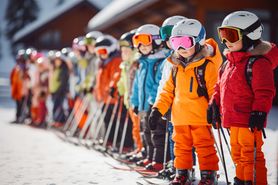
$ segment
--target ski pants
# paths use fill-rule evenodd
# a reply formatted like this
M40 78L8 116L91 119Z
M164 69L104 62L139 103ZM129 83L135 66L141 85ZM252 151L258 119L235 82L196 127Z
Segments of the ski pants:
M19 120L22 115L23 103L24 98L23 98L19 100L16 100L16 120Z
M64 123L66 120L65 112L64 109L63 104L65 97L62 93L54 93L53 95L52 93L53 107L53 120L56 122Z
M133 140L137 148L136 150L139 152L143 147L143 145L140 133L140 120L138 116L139 115L136 115L133 111L131 107L128 111L129 111L129 114L132 121L133 126L132 130L132 134Z
M265 161L264 154L262 151L263 140L262 139L262 132L260 131L251 132L248 128L232 127L230 128L231 132L230 139L232 156L233 160L236 165L236 175L240 180L247 181L253 181L254 156L254 141L256 141L256 163L255 162L256 168L256 179L257 185L267 185L267 170L265 165Z
M147 159L148 159L151 161L159 163L163 163L164 156L165 138L166 125L166 121L162 121L157 125L156 130L151 131L151 130L148 123L149 111L146 117L142 120L144 137L146 142L147 155Z
M214 145L214 140L210 126L192 125L176 126L174 125L173 139L175 143L174 146L174 152L175 156L174 165L177 169L181 170L188 169L192 169L193 165L193 160L192 149L194 145L198 158L199 166L200 170L211 170L216 171L219 169L218 164L219 160L216 154L216 151Z

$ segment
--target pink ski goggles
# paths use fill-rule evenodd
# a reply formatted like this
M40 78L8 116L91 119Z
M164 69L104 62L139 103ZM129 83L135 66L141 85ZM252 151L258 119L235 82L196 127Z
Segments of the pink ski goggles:
M178 50L179 48L183 48L183 49L187 50L195 46L195 39L193 37L187 36L172 36L174 37L170 37L170 44L173 50Z

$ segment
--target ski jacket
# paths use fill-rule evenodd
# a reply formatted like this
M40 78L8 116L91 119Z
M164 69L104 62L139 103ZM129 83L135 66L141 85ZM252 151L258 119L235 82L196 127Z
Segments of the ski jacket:
M16 66L12 69L12 71L10 75L11 92L11 97L15 100L19 100L24 96L23 87L23 72L18 65L14 65Z
M273 75L274 62L270 61L278 61L278 48L273 44L266 42L262 42L249 52L230 52L225 49L225 54L227 58L227 63L224 70L219 75L217 83L215 87L215 91L213 98L220 107L223 125L225 127L248 127L249 120L251 111L256 111L269 112L272 105L272 100L275 94L274 80ZM262 57L257 59L254 63L252 69L252 76L251 87L248 83L246 77L246 65L250 56L263 55L267 58Z
M52 74L50 79L49 80L49 89L50 93L55 94L59 94L64 95L69 92L69 70L65 62L62 62L61 66L57 68L55 68Z
M120 70L119 66L121 62L121 59L119 55L117 54L118 55L114 55L110 58L102 63L99 67L99 69L97 73L96 82L96 84L94 90L94 94L97 101L102 101L106 103L108 102L110 87L110 82L113 81L114 77L114 74L120 72ZM110 102L110 104L116 104L114 103L118 100L116 98L112 98Z
M133 82L134 82L135 74L138 68L138 62L136 56L135 52L133 58L132 56L130 61L123 61L120 66L121 72L120 78L117 84L117 87L120 95L123 96L124 96L124 105L128 108L130 107L130 103L129 103L132 90Z
M176 71L177 69L175 80L173 77L173 73L171 73L154 105L159 111L163 116L171 107L171 119L172 123L176 126L193 125L207 125L206 113L208 106L208 100L203 96L199 96L197 91L198 87L198 82L195 75L195 69L204 64L207 60L208 62L205 69L204 79L206 83L207 93L210 98L214 91L214 86L217 80L217 72L222 62L222 58L217 43L212 39L207 39L205 45L200 52L195 55L191 61L185 66L180 63L176 65Z
M166 52L163 50L160 51L154 54L147 57L142 55L139 59L139 68L136 73L134 83L132 89L131 103L133 107L138 107L138 111L141 112L146 112L150 109L150 105L153 105L156 97L157 91L158 85L159 87L159 82L161 78L163 65L163 60L164 60L166 56Z

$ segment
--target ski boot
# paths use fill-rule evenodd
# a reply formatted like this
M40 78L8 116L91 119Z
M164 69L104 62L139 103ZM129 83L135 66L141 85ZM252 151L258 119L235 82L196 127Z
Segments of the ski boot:
M201 180L200 180L198 185L217 185L218 183L218 179L216 171L208 170L205 170L201 171Z
M190 176L191 174L191 170L176 170L176 175L172 181L171 181L170 185L190 185L192 184L192 180Z
M245 181L238 179L240 178L235 177L234 180L234 184L232 185L252 185L252 181Z
M138 166L140 166L144 167L153 162L148 159L143 159L139 161L135 164Z
M158 172L163 169L163 164L161 163L151 162L153 163L150 163L144 167L146 168L144 169L148 170Z

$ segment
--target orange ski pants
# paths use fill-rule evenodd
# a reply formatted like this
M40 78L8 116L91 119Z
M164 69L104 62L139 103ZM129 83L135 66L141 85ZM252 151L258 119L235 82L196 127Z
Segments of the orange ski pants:
M249 129L250 128L231 127L231 132L230 139L232 156L233 160L236 165L236 175L240 180L249 181L253 181L254 156L254 142L256 139L256 164L255 162L256 170L256 185L267 185L267 170L265 165L265 161L264 154L262 151L263 140L262 139L262 132L260 131L251 132Z
M195 147L198 159L199 165L200 170L212 170L216 171L219 169L218 164L219 159L218 159L214 145L214 139L212 135L210 126L193 125L175 126L174 124L174 130L172 138L175 143L174 146L174 152L175 156L174 165L177 169L192 169L193 164L192 149L193 145Z
M139 153L139 150L140 152L143 146L142 140L140 134L140 120L138 116L138 115L135 114L131 108L130 107L129 112L133 125L132 131L132 135L135 145L136 143L137 149L136 149Z

